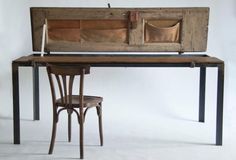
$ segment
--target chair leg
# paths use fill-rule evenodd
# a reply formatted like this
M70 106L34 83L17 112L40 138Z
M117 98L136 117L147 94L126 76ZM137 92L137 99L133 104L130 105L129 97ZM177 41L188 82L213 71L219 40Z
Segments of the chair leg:
M68 113L68 142L71 142L71 113Z
M99 131L100 141L100 145L103 146L103 136L102 121L102 104L99 104L101 105L96 107L97 111L98 118L99 124Z
M51 139L49 150L48 154L52 154L53 152L55 141L56 136L57 122L54 116L53 121L53 125Z

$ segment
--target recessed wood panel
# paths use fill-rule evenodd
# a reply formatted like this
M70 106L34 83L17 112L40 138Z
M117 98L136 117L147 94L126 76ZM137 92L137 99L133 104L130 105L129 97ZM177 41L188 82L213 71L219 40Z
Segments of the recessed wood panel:
M119 43L127 43L128 41L128 22L124 20L48 20L46 21L47 25L47 44L48 46L51 42L55 44L59 42L72 42L79 43L79 45L83 45L83 43L116 43L113 45L119 45Z

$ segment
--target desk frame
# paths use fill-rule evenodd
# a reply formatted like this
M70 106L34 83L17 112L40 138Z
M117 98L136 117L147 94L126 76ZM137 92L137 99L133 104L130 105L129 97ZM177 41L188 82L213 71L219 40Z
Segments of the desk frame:
M197 63L193 62L189 63L183 62L184 63L179 62L167 63L126 63L128 62L122 63L123 62L115 63L86 63L93 67L200 67L200 73L199 96L199 122L205 122L205 99L206 77L206 67L215 67L218 69L217 84L217 103L216 108L217 106L216 123L216 145L222 145L223 127L223 108L224 86L224 62L220 60L214 63ZM12 72L13 94L13 118L14 140L14 144L20 144L20 102L19 95L20 97L19 88L19 67L32 67L33 75L33 120L40 120L39 99L39 66L45 66L45 63L29 60L23 60L17 59L12 62ZM132 56L137 57L142 56L149 57L154 56L158 56L162 57L164 56L168 57L172 56L181 57L193 56L198 57L209 56L205 55L107 55L110 56ZM97 54L91 55L93 54L81 54L80 56L102 56Z

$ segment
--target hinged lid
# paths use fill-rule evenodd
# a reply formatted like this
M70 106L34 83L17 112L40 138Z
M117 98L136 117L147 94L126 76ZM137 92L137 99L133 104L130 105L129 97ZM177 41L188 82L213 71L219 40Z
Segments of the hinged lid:
M31 8L32 35L34 51L40 51L42 40L42 33L43 25L46 24L47 26L45 44L45 50L52 52L66 52L89 51L117 51L158 52L199 52L206 51L207 43L208 22L209 14L209 8Z

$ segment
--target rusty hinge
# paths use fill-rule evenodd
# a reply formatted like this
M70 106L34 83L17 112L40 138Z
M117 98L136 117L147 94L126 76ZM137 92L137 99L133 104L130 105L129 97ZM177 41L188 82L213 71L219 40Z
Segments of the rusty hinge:
M139 17L139 12L137 11L130 11L129 16L130 28L133 29L137 28L137 25Z

